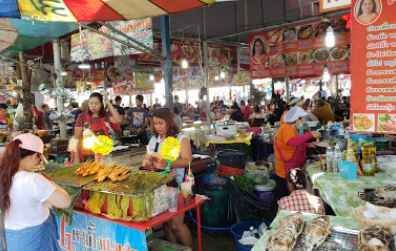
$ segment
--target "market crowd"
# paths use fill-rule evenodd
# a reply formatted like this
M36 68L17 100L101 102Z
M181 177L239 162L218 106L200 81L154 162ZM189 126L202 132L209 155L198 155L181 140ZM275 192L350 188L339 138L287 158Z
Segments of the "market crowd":
M121 97L106 101L100 93L92 93L89 98L80 105L72 101L67 111L68 124L72 128L76 145L71 151L70 162L77 163L92 158L91 153L85 153L81 146L84 130L88 128L97 134L103 134L116 137L134 136L138 143L147 147L147 153L141 165L147 170L163 169L167 163L159 157L158 153L165 138L169 136L177 137L181 143L180 157L171 165L176 174L175 186L179 186L183 180L186 168L192 160L193 143L180 131L184 124L190 124L197 120L248 122L251 128L270 127L277 127L271 148L274 153L272 159L275 167L272 176L276 182L275 195L278 209L324 214L324 208L320 198L308 193L307 182L304 170L308 146L321 137L320 133L310 130L303 124L310 120L323 125L331 121L342 121L349 118L349 99L345 97L322 97L318 94L311 99L291 97L287 102L279 95L274 94L270 101L258 103L252 100L235 102L230 105L216 97L208 107L204 101L194 104L182 104L175 95L173 108L164 107L157 101L149 108L142 95L135 96L135 107L123 107ZM8 133L3 137L11 137L3 153L0 163L0 210L5 213L5 234L9 250L23 250L29 245L34 250L60 250L56 238L55 224L52 209L69 207L71 199L65 190L57 185L48 178L36 172L44 160L44 144L41 138L32 133L12 134ZM20 111L15 100L0 105L0 129L10 132L21 126L24 114ZM184 222L184 214L163 225L168 240L181 243L187 246L192 246L191 232ZM34 130L55 130L59 115L46 104L32 107ZM260 149L260 142L252 146Z

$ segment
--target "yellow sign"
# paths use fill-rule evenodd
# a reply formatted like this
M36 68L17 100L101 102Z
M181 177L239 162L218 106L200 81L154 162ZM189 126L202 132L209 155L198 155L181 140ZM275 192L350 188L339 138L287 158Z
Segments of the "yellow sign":
M175 161L179 158L181 145L180 146L180 142L177 138L173 137L167 137L163 142L161 145L160 154L160 155L164 160L169 161Z
M92 148L92 151L97 154L100 154L104 156L107 155L111 153L113 149L113 142L111 138L105 135L101 135L96 137L96 140Z
M44 21L58 21L75 22L77 21L73 15L63 1L52 1L32 0L27 1L18 1L19 9L22 16L31 18L35 20Z

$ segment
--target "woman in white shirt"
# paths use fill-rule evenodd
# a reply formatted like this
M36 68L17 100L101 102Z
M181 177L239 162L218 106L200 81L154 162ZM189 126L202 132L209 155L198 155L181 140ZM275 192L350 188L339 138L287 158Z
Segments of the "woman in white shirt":
M150 140L147 149L148 152L143 162L144 169L162 169L166 166L166 162L164 160L160 159L158 153L165 138L171 136L176 137L179 139L181 146L179 159L172 163L172 167L176 173L176 182L180 185L183 181L185 170L188 165L192 160L192 155L190 142L188 138L179 133L179 129L176 124L174 118L174 114L167 108L159 108L153 112L153 129L154 135ZM168 240L175 242L179 241L182 244L186 246L192 247L192 237L189 228L184 223L184 215L180 215L165 225L165 229Z
M61 250L57 241L57 231L54 217L50 212L51 207L62 208L67 208L70 204L70 198L67 192L40 174L34 172L40 165L43 159L44 144L40 138L30 133L26 133L17 136L7 145L2 157L0 164L0 207L1 211L6 213L4 218L7 249L9 251L39 251L43 250L50 251L56 251Z

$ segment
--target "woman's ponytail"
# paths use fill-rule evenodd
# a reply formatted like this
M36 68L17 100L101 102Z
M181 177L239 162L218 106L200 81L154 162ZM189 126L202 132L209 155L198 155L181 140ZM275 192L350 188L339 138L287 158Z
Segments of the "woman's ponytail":
M21 150L19 146L23 143L17 139L7 144L3 153L0 160L0 209L5 212L10 206L10 200L9 193L11 188L12 182L14 176L17 172L19 168L19 164L21 159Z

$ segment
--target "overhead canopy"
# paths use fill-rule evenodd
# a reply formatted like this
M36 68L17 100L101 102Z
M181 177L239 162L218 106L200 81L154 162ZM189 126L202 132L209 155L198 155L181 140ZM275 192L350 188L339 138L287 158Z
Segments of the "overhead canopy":
M4 17L23 18L46 21L79 22L107 21L122 20L126 20L163 15L171 13L175 13L205 6L212 3L216 2L216 0L60 0L52 1L30 0L0 0L0 17Z
M0 51L4 55L12 55L19 51L29 50L74 31L78 29L78 26L74 23L50 22L41 22L16 19L0 19Z

